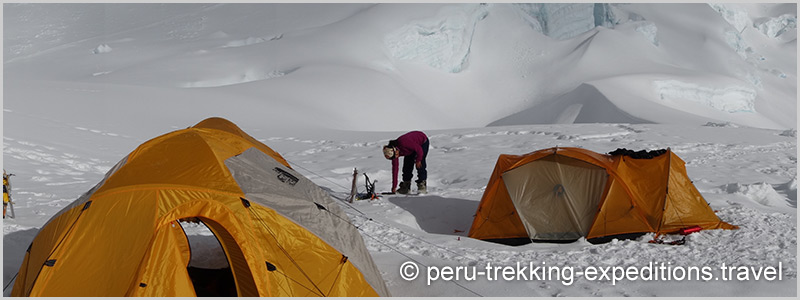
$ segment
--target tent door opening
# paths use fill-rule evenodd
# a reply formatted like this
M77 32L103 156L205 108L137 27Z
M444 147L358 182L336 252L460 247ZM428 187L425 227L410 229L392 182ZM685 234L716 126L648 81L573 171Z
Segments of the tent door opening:
M551 155L508 171L502 175L511 199L531 239L535 241L545 241L552 242L561 241L568 242L573 241L587 234L604 191L608 177L604 168L573 158L557 155Z
M186 218L179 221L186 234L191 254L191 258L187 267L187 271L194 287L195 292L198 297L233 297L238 296L234 279L227 257L219 239L214 234L209 227L198 218Z
M194 287L196 295L200 297L233 297L251 295L255 287L250 271L240 249L231 236L218 222L202 217L180 219L180 223L186 233L191 251L191 258L187 267L187 271Z

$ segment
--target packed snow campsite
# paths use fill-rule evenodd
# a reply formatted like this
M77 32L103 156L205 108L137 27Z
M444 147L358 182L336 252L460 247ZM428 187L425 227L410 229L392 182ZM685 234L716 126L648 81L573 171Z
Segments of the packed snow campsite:
M3 168L9 177L11 203L3 221L3 295L95 295L118 287L118 295L162 296L169 292L208 295L481 296L797 296L797 4L644 4L475 4L26 4L3 4ZM546 156L536 168L503 170L504 155L535 157L545 151L565 152L570 169L592 165L603 180L580 180L583 193L602 200L618 194L631 198L610 212L605 200L590 211L542 215L521 209L518 198L540 185L552 199L576 191L569 183L519 179L518 170L544 175ZM381 146L413 129L423 131L429 139L427 195L393 194L349 202L355 168L357 192L364 195L367 175L378 193L392 189L392 167ZM478 233L488 195L503 190L527 242L514 246ZM717 227L659 224L636 236L596 242L596 232L617 226L605 221L612 215L639 220L677 220L679 225L712 218ZM164 191L150 198L119 188L129 183L187 184L190 178L197 187ZM657 187L664 204L661 214L627 216L644 201L638 191ZM578 235L544 235L539 224L575 224ZM620 148L662 154L650 159L606 155ZM632 166L665 161L667 166L622 169L624 159ZM109 261L132 271L104 274ZM179 216L157 228L155 214ZM205 199L169 200L184 194ZM624 175L639 174L641 186ZM316 254L292 257L292 250ZM693 194L691 203L674 199ZM72 279L88 284L62 285Z

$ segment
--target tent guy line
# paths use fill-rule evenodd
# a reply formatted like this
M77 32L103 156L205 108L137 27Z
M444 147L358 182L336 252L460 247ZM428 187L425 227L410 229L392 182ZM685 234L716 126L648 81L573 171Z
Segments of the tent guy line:
M327 192L331 197L338 200L350 208L357 212L366 220L382 226L385 228L395 228L387 224L375 220L363 212L359 210L343 199L338 197L332 192ZM438 248L466 259L475 259L466 256L465 254L459 253L415 236L398 229L398 232L410 238L420 241ZM291 165L296 166L336 185L343 189L347 189L345 187L337 183L326 177L312 171L304 167L289 160L287 160ZM337 217L348 223L360 231L366 233L358 226L340 216L334 214ZM358 214L353 216L359 216ZM332 212L327 211L332 214Z
M428 267L428 265L420 262L395 248L368 233L359 226L355 225L349 220L330 211L321 205L317 204L318 208L340 219L358 230L364 235L374 240L402 256L419 264ZM434 246L446 251L457 255L466 259L470 259L468 257L430 242L411 235L401 230L398 230L401 234ZM392 228L391 226L374 220L362 212L355 210L361 213L360 217L365 218L365 220L370 221L386 228ZM459 287L472 293L478 296L482 297L484 296L454 281L450 281ZM349 207L354 208L345 201L337 197L333 197L332 193L329 192L333 198L338 199ZM311 172L311 171L305 168L301 167L305 170ZM315 173L315 175L322 177L321 175Z

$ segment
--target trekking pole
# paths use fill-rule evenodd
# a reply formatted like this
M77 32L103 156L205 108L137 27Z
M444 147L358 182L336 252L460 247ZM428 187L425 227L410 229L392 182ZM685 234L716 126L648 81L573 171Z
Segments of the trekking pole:
M357 168L354 168L353 174L353 178L352 183L350 195L349 194L348 201L351 203L353 203L355 197L357 192L357 186L356 188L357 178Z

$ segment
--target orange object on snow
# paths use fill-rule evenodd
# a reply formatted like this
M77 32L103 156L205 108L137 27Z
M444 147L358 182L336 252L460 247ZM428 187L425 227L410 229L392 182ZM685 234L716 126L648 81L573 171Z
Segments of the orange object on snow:
M346 220L347 216L325 191L297 172L276 152L245 133L231 122L220 118L209 118L192 127L168 133L145 142L115 165L100 183L50 219L40 230L26 253L11 294L15 296L102 297L145 296L149 297L196 296L198 291L187 268L192 255L186 235L177 220L189 219L202 221L213 232L225 253L233 280L233 296L389 296L388 291L357 229Z
M500 155L481 200L469 233L470 237L489 240L528 238L535 240L571 240L583 237L587 239L637 233L653 232L659 234L676 232L684 228L697 226L702 229L734 229L739 227L724 222L717 217L687 175L684 161L668 149L661 155L646 159L639 159L621 155L606 155L580 148L558 147L536 151L522 155Z

